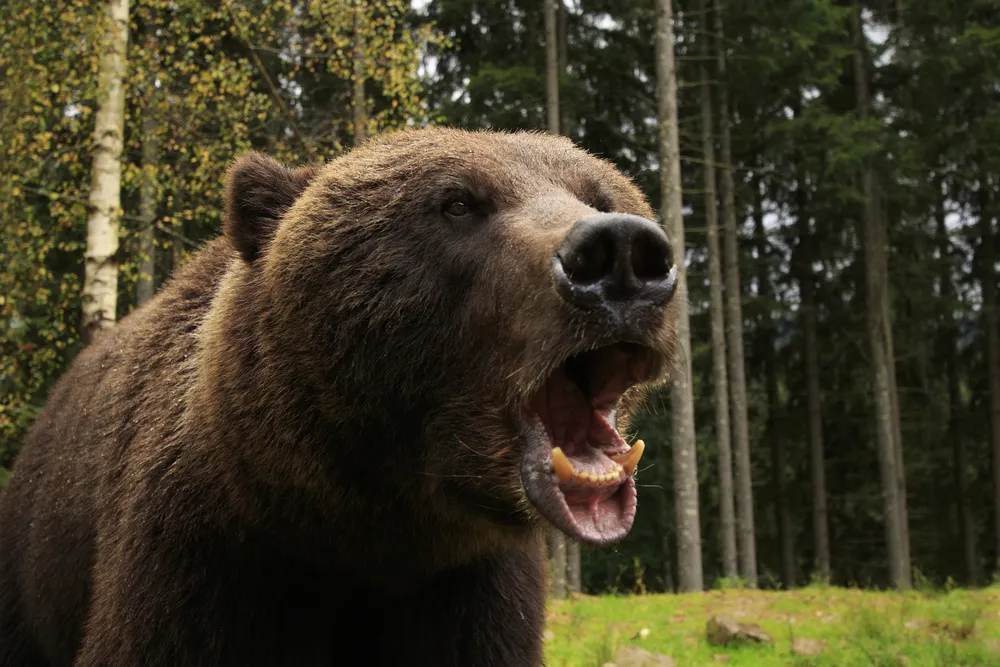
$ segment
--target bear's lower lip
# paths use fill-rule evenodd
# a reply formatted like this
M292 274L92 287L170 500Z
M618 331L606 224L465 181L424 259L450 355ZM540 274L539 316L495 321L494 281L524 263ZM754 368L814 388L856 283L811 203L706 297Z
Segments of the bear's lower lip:
M526 405L521 425L525 446L521 466L522 482L528 499L547 520L564 533L584 543L602 545L619 541L630 532L636 512L637 496L633 475L642 447L631 450L616 430L617 404L623 393L635 383L648 380L654 366L648 349L626 344L616 344L574 357L558 368Z

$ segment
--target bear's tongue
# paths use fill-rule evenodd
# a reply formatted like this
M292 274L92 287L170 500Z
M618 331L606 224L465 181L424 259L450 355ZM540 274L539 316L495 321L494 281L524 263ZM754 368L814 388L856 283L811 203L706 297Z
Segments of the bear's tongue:
M529 498L549 521L568 534L582 541L601 544L621 539L631 527L635 511L635 487L631 475L643 450L641 440L630 449L614 427L614 405L627 386L627 380L609 365L600 366L587 378L585 387L592 398L588 399L578 383L571 380L563 369L556 372L541 389L529 406L534 417L522 471Z

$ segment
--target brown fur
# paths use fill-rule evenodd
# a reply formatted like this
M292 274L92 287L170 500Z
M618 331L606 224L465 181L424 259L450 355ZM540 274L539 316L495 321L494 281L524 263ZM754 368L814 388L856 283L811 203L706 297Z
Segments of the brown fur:
M550 256L574 221L599 209L653 216L639 191L611 166L550 135L421 130L378 139L327 165L290 170L256 153L238 159L228 174L226 236L207 245L153 299L83 351L55 390L29 437L0 506L0 664L92 667L343 664L528 666L541 664L544 583L540 523L525 499L517 471L521 445L512 415L558 363L585 344L607 342L606 324L562 303L552 286ZM440 214L444 197L465 190L482 203L486 215L454 220ZM669 317L660 312L643 323L665 355L671 348Z

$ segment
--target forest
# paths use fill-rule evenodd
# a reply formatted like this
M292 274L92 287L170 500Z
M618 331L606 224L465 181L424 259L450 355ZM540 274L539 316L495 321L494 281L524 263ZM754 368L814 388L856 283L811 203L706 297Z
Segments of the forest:
M93 319L95 298L111 298L113 321L145 303L190 253L221 231L223 173L236 155L253 147L291 164L333 158L369 137L420 124L557 132L614 163L641 186L685 256L687 287L678 373L636 427L649 451L637 475L641 505L631 535L613 548L590 549L552 534L553 593L695 592L725 585L788 590L814 583L899 590L928 585L986 586L1000 578L1000 230L1000 4L991 0L617 0L89 0L46 2L7 0L0 5L0 474L4 478L50 389L101 321ZM125 5L128 43L117 42L109 7ZM97 187L100 164L120 170L114 184Z

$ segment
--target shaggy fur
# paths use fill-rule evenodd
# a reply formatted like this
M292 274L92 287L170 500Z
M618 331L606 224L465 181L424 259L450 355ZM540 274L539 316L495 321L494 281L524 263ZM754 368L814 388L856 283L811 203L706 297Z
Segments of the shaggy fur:
M442 129L405 132L374 141L329 164L291 170L255 153L236 160L227 177L225 235L207 245L149 302L83 350L54 391L28 438L0 504L0 666L88 667L409 665L527 667L540 664L545 582L541 522L525 499L518 472L521 442L514 414L568 354L609 341L608 323L564 304L552 286L551 256L573 222L598 209L653 216L638 189L611 166L548 134L469 133ZM669 311L657 311L635 325L667 359L672 349ZM442 213L456 198L468 203L466 216ZM625 397L636 405L642 386Z

